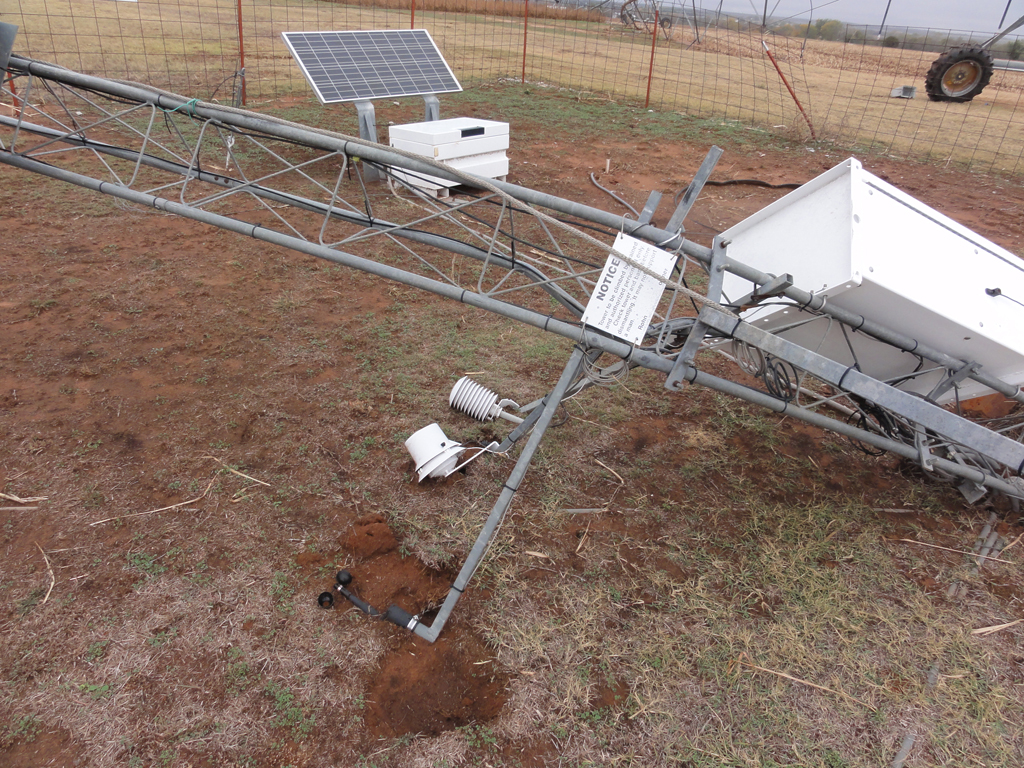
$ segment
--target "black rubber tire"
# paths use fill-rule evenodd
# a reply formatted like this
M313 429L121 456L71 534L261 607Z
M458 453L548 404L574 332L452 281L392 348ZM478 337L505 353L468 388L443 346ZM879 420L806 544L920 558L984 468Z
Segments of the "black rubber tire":
M637 30L641 29L642 27L637 6L637 0L628 0L620 7L620 20L624 26Z
M980 93L990 81L994 71L992 56L987 50L976 47L965 47L952 50L943 54L933 62L926 76L925 89L930 99L934 101L959 102L968 102Z

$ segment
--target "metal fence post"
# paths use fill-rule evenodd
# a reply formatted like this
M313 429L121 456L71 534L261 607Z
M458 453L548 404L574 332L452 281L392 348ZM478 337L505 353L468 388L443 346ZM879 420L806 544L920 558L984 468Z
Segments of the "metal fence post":
M242 0L237 0L237 21L240 75L241 79L241 104L244 108L246 104L245 61L242 17Z
M652 32L652 43L650 61L647 90L645 104L646 109L649 105L652 79L653 75L653 68L657 36L657 32L659 28L659 12L657 8L655 9L654 22Z
M522 83L525 84L526 80L526 68L527 46L528 19L529 17L529 0L525 0L524 5L524 18L523 41L522 79Z

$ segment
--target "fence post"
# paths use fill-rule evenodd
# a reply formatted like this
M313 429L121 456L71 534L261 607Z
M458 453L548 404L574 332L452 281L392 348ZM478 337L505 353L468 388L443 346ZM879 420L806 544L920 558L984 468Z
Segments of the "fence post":
M524 5L524 20L523 43L522 77L522 82L525 86L526 78L526 68L527 46L528 18L529 18L528 9L529 0L525 0Z
M237 21L238 33L239 55L239 61L241 80L241 103L244 108L246 104L245 60L244 49L244 44L242 18L242 0L237 0Z
M653 75L653 67L657 36L657 32L659 28L659 13L657 7L655 10L654 21L652 35L652 44L647 91L645 105L646 109L649 105L652 79Z
M816 135L814 127L809 117L805 111L796 94L764 40L762 39L762 45L770 60L795 103L809 128L813 140L816 140Z
M415 16L416 4L415 0L411 0L411 16L410 29L415 29Z

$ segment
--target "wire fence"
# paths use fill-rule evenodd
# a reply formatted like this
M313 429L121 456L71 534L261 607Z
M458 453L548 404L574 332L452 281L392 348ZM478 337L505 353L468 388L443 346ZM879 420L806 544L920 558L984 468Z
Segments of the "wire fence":
M627 102L763 127L799 140L824 139L854 151L953 163L974 169L1015 174L1024 172L1024 71L997 69L990 84L971 103L931 102L924 94L925 77L938 52L974 37L950 30L870 29L842 25L835 40L819 39L829 27L787 24L771 29L704 9L673 6L664 15L653 2L619 5L619 0L570 7L512 0L372 0L350 4L310 0L9 0L0 20L20 26L14 52L99 76L137 80L193 97L257 107L289 94L310 94L309 87L280 37L284 31L426 28L463 84L504 79L552 86ZM1022 53L1019 37L1000 42L1010 57Z

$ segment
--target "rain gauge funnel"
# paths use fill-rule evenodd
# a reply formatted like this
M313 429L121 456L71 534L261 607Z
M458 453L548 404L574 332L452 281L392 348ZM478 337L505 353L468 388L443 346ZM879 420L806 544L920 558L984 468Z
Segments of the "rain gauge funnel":
M419 483L428 477L437 479L446 477L458 468L458 458L464 449L462 445L449 439L436 422L417 431L405 441L405 446L414 460Z
M775 275L790 274L795 286L825 298L827 304L861 315L965 361L978 363L987 373L1015 386L1024 382L1024 261L868 172L852 157L723 233L729 259ZM901 389L927 396L946 373L941 369L903 381L919 369L935 367L863 333L844 331L840 324L781 303L766 303L742 313L747 322L880 380L893 382ZM974 380L964 379L956 391L939 392L936 399L942 404L988 395L993 391ZM750 282L727 272L722 291L731 302L755 291Z

